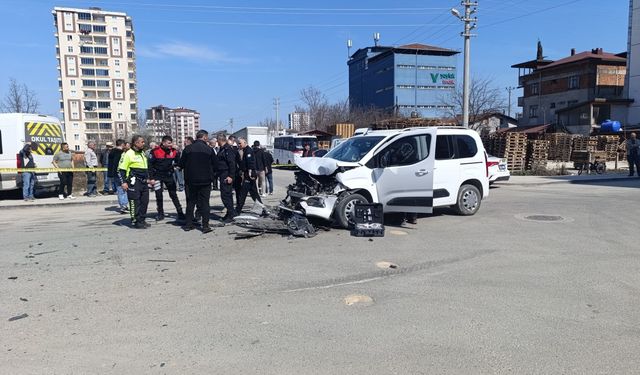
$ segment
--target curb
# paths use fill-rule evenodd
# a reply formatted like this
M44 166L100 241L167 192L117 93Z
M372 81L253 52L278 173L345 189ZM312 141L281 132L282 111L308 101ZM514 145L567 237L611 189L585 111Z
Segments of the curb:
M20 202L22 204L13 204L4 206L0 206L0 210L6 209L27 208L55 207L71 206L90 205L97 205L101 204L110 205L117 205L118 203L117 199L112 201L99 200L85 201L63 202L39 203L38 204L37 199L35 203L24 203L21 199Z
M566 180L557 180L542 182L520 183L514 183L510 182L501 185L508 186L535 186L557 184L563 184L561 183L570 184L584 184L598 182L604 182L623 181L627 180L631 181L638 180L627 176L619 176L621 177L597 178L580 179Z

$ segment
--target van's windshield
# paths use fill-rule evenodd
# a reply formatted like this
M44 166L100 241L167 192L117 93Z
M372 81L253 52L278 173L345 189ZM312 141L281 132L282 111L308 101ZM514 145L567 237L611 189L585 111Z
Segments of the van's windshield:
M324 156L326 158L331 158L335 160L346 162L358 162L372 149L381 141L386 137L383 136L355 136L341 143Z

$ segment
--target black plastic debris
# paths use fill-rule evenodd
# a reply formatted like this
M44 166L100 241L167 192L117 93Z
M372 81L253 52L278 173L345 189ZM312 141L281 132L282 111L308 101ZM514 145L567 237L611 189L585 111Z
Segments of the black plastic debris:
M384 228L383 205L378 203L368 204L356 203L354 210L354 226L351 232L351 236L362 237L384 237L385 228Z
M9 322L19 320L28 317L28 314L24 313L23 314L12 317L8 319Z

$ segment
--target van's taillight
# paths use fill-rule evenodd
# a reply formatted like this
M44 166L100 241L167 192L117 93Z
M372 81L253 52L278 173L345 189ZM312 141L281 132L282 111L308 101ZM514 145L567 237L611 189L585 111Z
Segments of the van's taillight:
M489 166L488 157L486 151L484 152L485 162L486 176L488 179L489 175Z
M16 154L16 168L22 168L22 161L20 155L21 154Z

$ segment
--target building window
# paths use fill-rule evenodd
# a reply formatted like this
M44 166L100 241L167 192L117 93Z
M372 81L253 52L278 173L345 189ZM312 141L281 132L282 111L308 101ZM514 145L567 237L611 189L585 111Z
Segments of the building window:
M68 52L73 53L73 47L71 46L68 47Z
M72 35L67 35L67 41L72 41L73 37Z
M95 74L95 70L93 69L82 69L82 74L88 76L94 76Z
M399 64L398 63L397 67L403 69L411 69L415 68L415 65Z
M117 33L118 32L118 28L117 27L113 27L112 29L113 33Z
M99 66L108 66L108 60L106 59L96 59L96 64Z
M78 141L79 139L79 134L74 134L74 140Z
M70 79L70 84L71 86L75 86L76 84L76 82L73 78L71 81Z
M105 26L95 25L93 27L93 31L95 32L99 32L103 33L106 32L106 28Z
M539 83L534 83L530 85L530 91L531 95L538 95L539 93Z
M107 80L98 80L97 82L97 86L100 87L109 87L110 85L109 86L109 81Z
M114 65L116 66L120 66L120 60L116 59L115 61L114 59Z
M107 48L105 47L95 47L94 52L95 50L95 54L99 54L106 55L107 53Z
M552 103L550 103L550 109L555 109L556 107L556 103L554 102Z
M108 69L96 69L96 75L99 76L108 76L109 74L109 73Z
M78 13L78 19L81 20L91 20L91 14L89 13Z
M538 116L538 105L533 105L529 107L529 117L532 118L537 118Z
M96 81L94 80L82 80L82 83L83 87L95 87L96 85Z
M81 58L81 64L84 65L93 65L94 63L94 59L92 58L83 58L85 57Z
M81 46L81 53L92 54L93 52L93 48L91 47Z
M99 118L102 119L111 119L111 113L99 113Z
M574 75L574 76L569 77L568 88L571 89L579 89L580 84L580 80L578 75Z
M439 68L435 66L427 66L421 65L417 67L419 68L417 69L424 70L436 70ZM440 70L450 70L448 69L440 68L442 69Z
M87 34L91 32L92 30L92 29L91 25L85 24L78 24L78 27L81 34Z
M100 130L111 130L112 128L112 124L110 123L100 123L99 126Z
M397 88L404 89L411 89L415 87L414 85L397 85Z
M106 109L110 109L110 102L106 101L101 101L96 104L98 104L98 108Z

